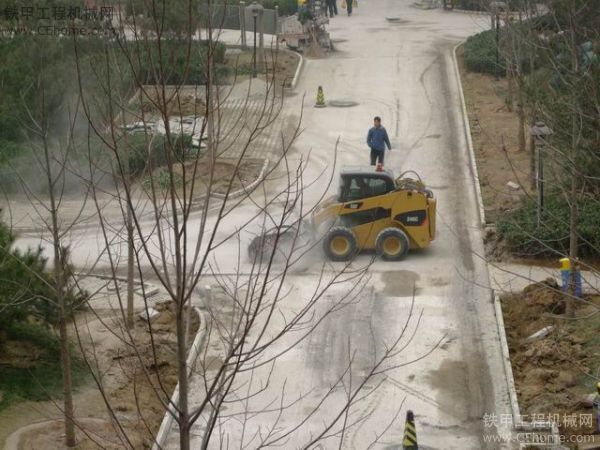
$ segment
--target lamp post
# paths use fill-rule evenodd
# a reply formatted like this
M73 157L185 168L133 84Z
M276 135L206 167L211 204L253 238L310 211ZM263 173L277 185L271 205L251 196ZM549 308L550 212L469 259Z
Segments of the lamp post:
M543 163L543 148L545 145L549 136L550 136L554 133L550 128L546 126L544 122L537 121L531 129L530 133L534 140L535 150L537 163L536 172L537 202L537 225L540 226L544 207L544 186Z
M253 20L253 37L254 35L253 44L253 64L252 77L255 78L257 77L257 60L256 56L257 46L257 21L259 14L261 14L263 10L263 6L258 4L254 1L250 6L250 10L252 14Z

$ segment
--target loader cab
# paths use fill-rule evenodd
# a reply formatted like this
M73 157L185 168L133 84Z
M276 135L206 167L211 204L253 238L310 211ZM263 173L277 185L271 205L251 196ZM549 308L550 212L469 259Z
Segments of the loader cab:
M395 188L394 178L391 172L385 170L380 171L370 168L351 168L343 169L340 175L340 183L338 195L338 201L341 203L349 202L376 196L383 195L394 190Z

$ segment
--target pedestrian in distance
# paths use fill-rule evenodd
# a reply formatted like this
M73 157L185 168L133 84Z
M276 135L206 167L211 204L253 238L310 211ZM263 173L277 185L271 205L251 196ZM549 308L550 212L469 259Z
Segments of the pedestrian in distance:
M342 0L341 7L344 9L348 8L347 9L348 13L348 17L352 15L353 2L357 0Z
M377 115L374 119L374 126L368 131L367 140L367 144L370 149L370 165L374 166L378 162L383 166L386 145L391 152L391 146L386 129L381 124L381 118Z
M337 0L326 0L326 3L327 9L329 13L329 17L332 18L333 18L335 14L336 16L338 13L336 1L337 3Z

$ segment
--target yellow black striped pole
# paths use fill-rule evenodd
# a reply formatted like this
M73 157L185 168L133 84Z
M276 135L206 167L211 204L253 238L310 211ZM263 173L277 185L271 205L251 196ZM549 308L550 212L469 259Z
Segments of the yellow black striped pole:
M406 419L404 435L402 446L403 450L418 450L417 436L416 431L414 420L414 416L413 411L409 410L406 415Z

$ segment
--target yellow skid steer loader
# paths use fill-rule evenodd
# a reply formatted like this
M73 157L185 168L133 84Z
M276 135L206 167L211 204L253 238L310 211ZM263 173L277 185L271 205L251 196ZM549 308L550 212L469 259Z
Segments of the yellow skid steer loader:
M312 215L309 226L303 223L302 228L307 227L313 238L321 236L324 253L333 261L348 261L361 250L373 250L385 260L396 261L405 257L410 249L419 249L428 247L435 237L436 217L436 199L414 171L407 171L396 179L390 171L373 167L343 167L340 174L340 184L338 193L317 206ZM250 258L255 258L261 252L270 251L274 243L283 244L287 237L297 242L298 236L305 236L307 230L292 226L287 228L268 232L254 239L249 248ZM415 174L416 178L405 177L409 173Z

